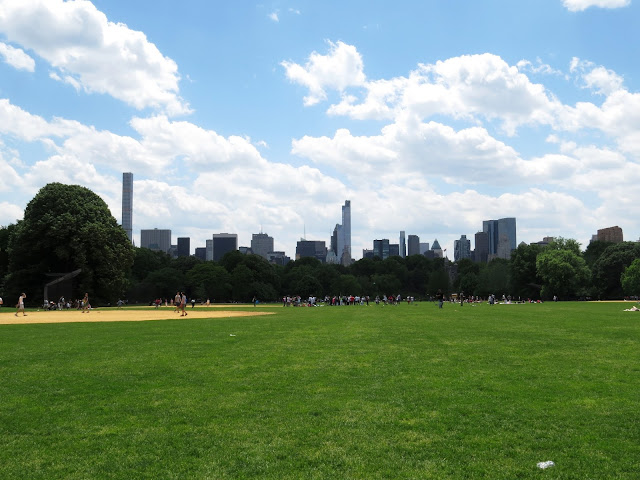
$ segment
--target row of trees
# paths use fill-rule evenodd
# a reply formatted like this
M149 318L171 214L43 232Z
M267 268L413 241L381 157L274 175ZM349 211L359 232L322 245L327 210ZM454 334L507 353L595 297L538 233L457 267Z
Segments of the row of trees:
M454 264L444 259L431 259L421 256L361 259L348 267L324 264L313 258L305 258L280 266L269 264L259 256L230 252L219 262L205 262L192 257L173 259L163 253L133 247L101 198L86 188L54 183L43 188L26 207L24 220L0 229L0 292L11 299L22 291L32 292L30 298L37 300L45 284L58 274L81 269L82 273L74 281L74 296L88 291L95 303L107 303L123 298L136 302L148 302L156 298L172 298L177 291L186 291L189 297L221 302L233 301L246 302L255 297L264 301L276 300L285 295L317 296L358 294L371 296L395 294L410 295L420 298L431 296L440 289L447 294L458 292L483 297L493 294L532 299L558 297L565 299L588 297L604 299L640 294L640 244L633 242L616 243L592 242L583 253L575 240L559 238L547 246L521 244L514 252L510 260L496 259L484 265L464 259Z

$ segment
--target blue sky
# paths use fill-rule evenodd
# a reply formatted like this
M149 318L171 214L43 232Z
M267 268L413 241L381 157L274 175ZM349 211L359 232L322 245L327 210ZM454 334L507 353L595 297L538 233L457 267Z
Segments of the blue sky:
M100 195L120 221L122 171L134 172L134 239L138 244L140 228L171 228L174 238L190 235L192 250L216 232L238 232L240 245L250 245L251 233L266 232L275 238L275 247L294 257L296 241L306 232L307 239L328 241L346 199L351 200L353 257L357 258L380 237L397 243L400 229L432 244L436 237L452 258L453 241L463 234L472 239L484 220L516 216L518 242L534 242L550 235L576 239L585 246L598 228L620 225L627 240L638 240L640 135L639 8L636 0L404 1L306 1L246 2L139 0L125 1L0 0L0 209L0 226L21 219L27 203L43 185L54 181L84 185Z

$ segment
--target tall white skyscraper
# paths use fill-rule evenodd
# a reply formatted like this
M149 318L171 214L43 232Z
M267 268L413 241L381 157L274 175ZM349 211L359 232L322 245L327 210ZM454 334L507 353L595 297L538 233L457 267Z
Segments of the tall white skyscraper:
M133 194L133 173L127 172L123 174L122 204L122 226L127 234L130 241L133 242L132 227Z
M344 247L342 252L336 252L340 260L343 265L347 265L351 263L351 217L350 200L346 200L344 205L342 208L342 229L343 243Z
M406 248L405 231L400 231L399 246L399 256L405 259L406 255Z

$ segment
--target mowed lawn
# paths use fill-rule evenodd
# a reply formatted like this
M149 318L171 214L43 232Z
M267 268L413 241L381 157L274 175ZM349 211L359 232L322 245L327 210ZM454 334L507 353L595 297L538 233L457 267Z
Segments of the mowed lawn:
M289 479L409 479L640 479L640 312L623 312L631 303L555 303L516 305L438 306L424 302L415 305L299 308L274 306L257 307L277 315L224 319L183 319L143 322L18 325L0 325L0 479L140 479L231 479L254 478ZM550 459L556 465L542 471L536 464Z

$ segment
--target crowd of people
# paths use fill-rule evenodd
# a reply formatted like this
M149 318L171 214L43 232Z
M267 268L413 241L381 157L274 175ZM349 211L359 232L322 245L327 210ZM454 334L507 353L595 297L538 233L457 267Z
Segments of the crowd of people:
M293 296L283 296L282 301L283 307L296 306L302 306L313 307L321 305L319 304L330 306L369 306L371 301L370 296L348 295L342 295L326 296L319 302L316 296L310 296L305 300L298 294ZM397 295L390 295L376 296L373 301L377 305L399 305L403 300L402 295ZM409 304L414 303L416 299L412 296L408 296L403 299Z
M58 310L69 310L73 309L77 310L81 310L84 312L82 313L90 311L91 306L89 302L89 297L86 292L82 299L68 300L62 295L57 302L53 301L45 300L42 306L43 310L49 311Z

